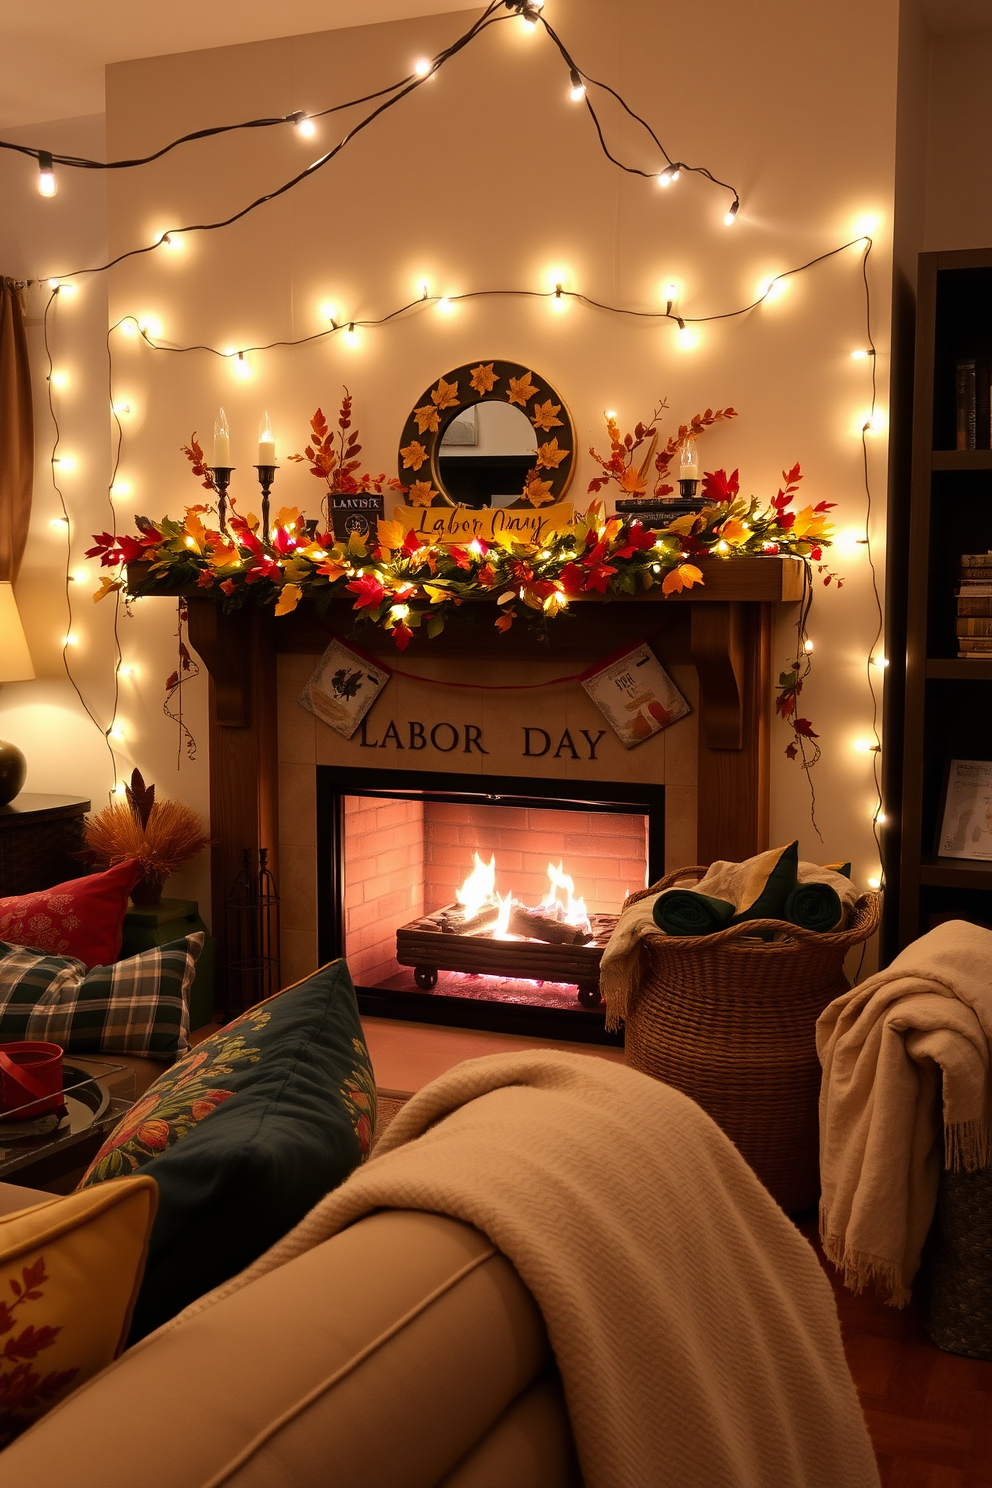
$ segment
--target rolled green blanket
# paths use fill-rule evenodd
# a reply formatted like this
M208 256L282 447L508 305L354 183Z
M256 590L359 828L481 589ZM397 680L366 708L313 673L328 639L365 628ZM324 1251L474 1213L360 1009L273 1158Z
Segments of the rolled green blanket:
M653 914L655 922L664 933L675 936L690 936L710 934L722 928L735 913L736 906L730 902L691 890L674 888L660 894L654 905Z
M819 932L828 932L840 927L843 917L843 905L837 892L830 884L819 882L800 883L788 897L785 903L782 917L787 921L807 930Z

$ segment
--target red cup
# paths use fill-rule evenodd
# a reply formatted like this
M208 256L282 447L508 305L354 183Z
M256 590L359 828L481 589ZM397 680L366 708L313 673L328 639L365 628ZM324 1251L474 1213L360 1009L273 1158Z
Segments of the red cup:
M62 1063L63 1049L56 1044L39 1041L12 1041L0 1046L0 1119L30 1119L62 1108L64 1104Z

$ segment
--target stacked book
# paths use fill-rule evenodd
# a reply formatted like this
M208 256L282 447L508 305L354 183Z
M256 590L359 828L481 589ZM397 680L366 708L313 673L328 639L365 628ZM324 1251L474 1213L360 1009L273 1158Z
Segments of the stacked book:
M962 555L960 584L957 590L957 631L959 657L992 660L992 551L986 553Z

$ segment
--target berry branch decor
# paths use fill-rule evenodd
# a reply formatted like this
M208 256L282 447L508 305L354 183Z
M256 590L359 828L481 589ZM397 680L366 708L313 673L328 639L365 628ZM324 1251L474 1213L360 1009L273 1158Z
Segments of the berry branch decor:
M277 617L293 612L303 599L322 610L333 600L350 599L358 622L380 626L404 652L417 632L434 639L468 602L489 598L498 610L494 627L505 633L517 622L541 628L565 610L574 596L597 594L606 599L659 589L665 597L704 583L707 566L732 556L789 555L817 562L831 539L828 501L795 509L801 474L799 464L783 474L783 485L769 502L741 493L738 470L704 473L702 509L649 529L633 515L608 516L601 501L594 500L565 527L548 532L538 544L504 531L489 543L477 537L463 546L428 541L399 521L379 520L375 541L353 535L344 543L314 522L293 506L276 512L269 542L262 542L255 514L241 515L231 502L225 531L207 522L216 509L200 504L186 508L184 519L135 517L136 535L99 534L87 554L116 572L102 576L94 601L122 588L135 596L182 592L212 596L229 612L250 606L272 607ZM736 414L730 408L697 415L658 453L656 423L665 404L656 409L651 422L622 437L614 419L606 421L612 452L608 460L594 455L604 472L590 483L593 493L611 482L629 493L653 463L656 494L662 493L668 465L683 439ZM350 397L334 436L319 411L311 424L315 436L304 457L332 491L336 482L356 480L358 437L350 433ZM815 739L808 720L796 717L796 700L809 665L806 656L788 684L784 673L776 707L796 735ZM147 573L127 576L126 564L148 563ZM634 462L646 440L652 441L646 461Z

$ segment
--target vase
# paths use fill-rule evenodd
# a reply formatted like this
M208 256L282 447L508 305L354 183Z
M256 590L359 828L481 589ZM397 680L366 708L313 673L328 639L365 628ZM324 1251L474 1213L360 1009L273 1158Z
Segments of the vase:
M24 754L12 743L0 739L0 806L6 805L18 795L24 784L26 776L26 760Z
M143 874L135 884L130 893L131 902L136 906L144 908L150 908L159 905L163 896L164 879L157 875Z

